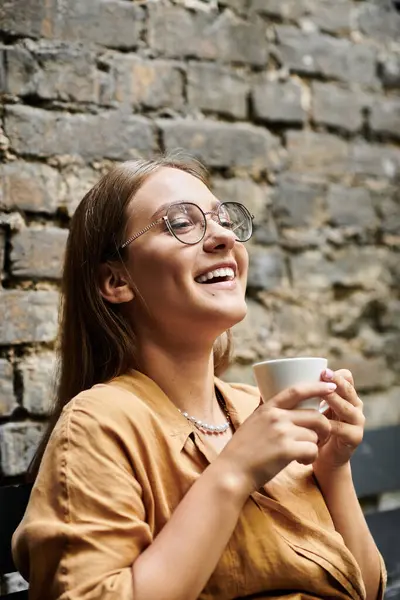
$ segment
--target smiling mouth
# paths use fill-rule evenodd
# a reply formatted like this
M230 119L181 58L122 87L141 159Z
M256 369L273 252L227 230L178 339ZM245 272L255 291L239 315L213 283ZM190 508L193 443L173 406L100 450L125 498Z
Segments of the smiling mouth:
M233 269L229 267L224 268L220 268L206 273L195 278L195 282L202 284L210 284L222 282L227 282L235 280L235 273Z

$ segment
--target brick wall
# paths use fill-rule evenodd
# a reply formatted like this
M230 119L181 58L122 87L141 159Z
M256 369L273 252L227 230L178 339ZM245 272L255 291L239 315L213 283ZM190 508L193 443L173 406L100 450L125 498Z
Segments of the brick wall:
M237 359L227 378L251 381L251 363L258 358L315 354L327 355L332 364L351 367L365 403L369 426L400 422L400 15L390 0L188 0L136 2L129 0L3 0L0 7L0 88L2 95L0 142L0 471L7 482L24 473L51 406L60 268L70 218L81 197L114 162L138 156L149 156L158 150L184 148L201 158L212 171L215 191L221 199L243 200L257 217L256 233L248 246L251 257L249 280L249 316L236 329Z

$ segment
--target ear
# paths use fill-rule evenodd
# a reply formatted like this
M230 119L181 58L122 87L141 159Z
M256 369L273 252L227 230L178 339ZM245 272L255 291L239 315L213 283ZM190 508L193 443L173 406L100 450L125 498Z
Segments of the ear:
M116 304L127 303L134 299L135 295L128 275L121 266L111 262L107 262L100 265L99 278L99 287L102 297L109 302Z

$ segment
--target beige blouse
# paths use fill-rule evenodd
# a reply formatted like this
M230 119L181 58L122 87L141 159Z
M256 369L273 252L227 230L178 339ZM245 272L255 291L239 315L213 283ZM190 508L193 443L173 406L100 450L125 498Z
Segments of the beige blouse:
M18 568L30 584L30 599L35 600L134 600L131 565L159 533L186 492L216 455L154 382L138 371L80 393L66 406L52 434L24 518L13 537L13 553ZM365 590L358 565L335 528L312 473L312 468L292 463L261 490L252 494L243 508L232 536L199 599L204 600L230 600L236 598L272 598L301 599L332 598L361 600L365 598ZM234 427L238 427L259 405L259 391L251 386L228 384L215 378L215 383L225 399ZM385 575L382 565L382 594Z

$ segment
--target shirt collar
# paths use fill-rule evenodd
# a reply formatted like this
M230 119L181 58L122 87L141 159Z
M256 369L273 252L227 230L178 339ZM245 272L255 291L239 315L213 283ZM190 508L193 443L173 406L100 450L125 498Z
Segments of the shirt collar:
M113 379L109 384L126 389L140 398L163 422L163 426L172 437L176 439L182 449L193 430L192 426L158 385L146 375L138 371L131 371L130 373ZM215 377L214 382L224 399L234 428L237 429L255 409L254 402L249 401L249 394Z

